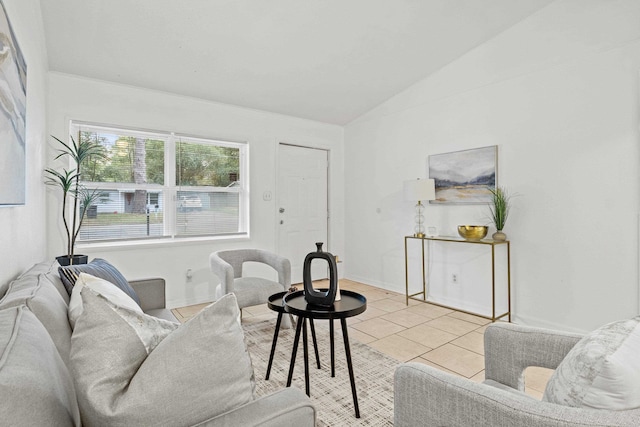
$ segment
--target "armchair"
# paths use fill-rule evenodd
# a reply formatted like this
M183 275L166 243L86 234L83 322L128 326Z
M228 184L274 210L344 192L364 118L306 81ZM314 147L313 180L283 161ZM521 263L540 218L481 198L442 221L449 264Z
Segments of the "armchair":
M491 324L485 332L485 381L481 384L449 374L419 363L407 363L396 368L394 384L394 414L396 427L423 425L428 426L449 426L500 427L523 426L531 427L554 426L640 426L640 409L621 411L615 411L569 407L537 400L524 393L524 371L529 365L555 369L580 339L580 335L527 327L510 324Z
M288 290L291 284L291 268L289 260L276 254L267 251L256 249L239 249L213 252L210 256L210 269L221 281L216 290L216 300L226 293L234 293L240 309L249 306L266 303L269 296L275 293ZM243 266L244 262L258 262L271 266L278 274L278 282L263 278L253 277L243 277Z

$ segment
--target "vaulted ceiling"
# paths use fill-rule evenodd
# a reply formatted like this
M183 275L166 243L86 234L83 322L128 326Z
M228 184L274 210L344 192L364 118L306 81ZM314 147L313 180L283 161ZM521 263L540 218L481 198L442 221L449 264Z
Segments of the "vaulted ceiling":
M344 125L547 5L553 0L184 0L41 0L50 70L294 116L340 125Z

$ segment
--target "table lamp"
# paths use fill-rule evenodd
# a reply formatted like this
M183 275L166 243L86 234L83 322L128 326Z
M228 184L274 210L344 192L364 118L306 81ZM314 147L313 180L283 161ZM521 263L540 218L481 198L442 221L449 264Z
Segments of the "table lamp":
M408 201L417 201L415 208L415 221L414 236L422 238L425 237L424 220L424 206L420 201L435 200L435 179L417 179L404 181L404 199Z

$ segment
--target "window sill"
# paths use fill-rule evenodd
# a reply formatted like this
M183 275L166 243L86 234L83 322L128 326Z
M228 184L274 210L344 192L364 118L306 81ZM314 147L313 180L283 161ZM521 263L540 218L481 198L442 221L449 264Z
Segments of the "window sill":
M176 238L164 238L137 240L121 241L112 241L85 243L79 243L76 247L76 252L81 253L83 249L97 249L110 251L115 250L142 248L155 248L166 247L185 246L197 244L208 244L214 242L239 241L245 241L250 239L249 233L235 235L194 237Z

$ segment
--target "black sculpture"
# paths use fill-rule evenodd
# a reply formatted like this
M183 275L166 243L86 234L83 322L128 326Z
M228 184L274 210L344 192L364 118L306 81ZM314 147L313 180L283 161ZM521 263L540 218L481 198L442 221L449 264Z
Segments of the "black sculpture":
M322 306L331 306L335 302L338 286L338 277L337 264L334 257L331 253L322 251L322 242L316 243L317 251L307 254L304 261L303 272L304 296L306 301L310 304ZM314 289L311 277L311 263L313 259L322 259L327 261L329 270L329 290L318 290Z

